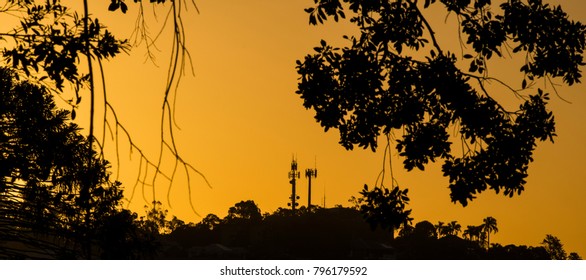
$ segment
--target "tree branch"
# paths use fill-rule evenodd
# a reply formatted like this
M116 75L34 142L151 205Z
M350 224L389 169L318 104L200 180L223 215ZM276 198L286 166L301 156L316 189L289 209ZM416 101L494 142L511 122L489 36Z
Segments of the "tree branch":
M416 1L414 2L411 0L406 1L411 4L414 7L425 26L428 30L430 34L431 39L434 46L438 51L439 53L443 53L443 52L435 36L435 33L431 27L431 26L420 10L417 6Z

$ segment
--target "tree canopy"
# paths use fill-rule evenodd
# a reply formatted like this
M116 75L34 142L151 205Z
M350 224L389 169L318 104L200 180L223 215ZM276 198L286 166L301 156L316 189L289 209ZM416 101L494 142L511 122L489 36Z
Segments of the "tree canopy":
M297 93L303 99L305 108L315 110L315 119L326 131L333 128L339 131L341 145L350 151L356 145L376 151L378 138L381 134L396 140L396 147L407 170L424 169L427 163L442 160L443 175L449 178L450 199L465 206L487 188L511 197L524 191L528 168L538 141L553 140L555 133L554 114L548 109L549 93L537 86L536 81L541 79L555 88L552 78L560 78L568 86L580 81L586 35L586 28L582 23L571 20L561 7L547 4L540 0L517 0L503 1L498 7L487 0L464 1L426 0L424 4L409 0L379 1L353 0L314 0L316 6L305 9L309 14L309 23L314 25L332 18L337 21L351 14L350 21L361 30L358 36L345 36L350 46L335 47L322 40L314 53L297 62L297 71L300 77ZM441 46L432 27L424 14L429 5L441 5L448 14L457 18L463 54L459 56ZM517 90L488 73L489 61L495 57L509 57L525 58L519 70L521 89ZM494 92L487 83L499 83L521 101L516 109L507 109L493 97ZM453 139L461 141L462 151L453 148Z
M567 254L559 238L550 234L547 234L543 241L540 243L545 246L544 247L547 252L550 256L552 260L563 260L567 259Z
M407 210L406 207L409 203L409 199L407 195L408 189L402 190L395 186L392 190L376 187L370 191L366 184L361 192L362 198L357 207L363 215L365 219L371 226L374 230L378 225L383 229L388 229L391 234L391 239L394 239L394 233L400 226L404 226L410 223L414 219L410 217L412 210Z
M109 255L113 240L108 238L114 232L112 227L118 227L116 234L122 235L121 239L115 240L120 245L128 233L122 228L132 225L132 216L127 212L120 209L122 194L120 183L110 179L109 163L99 157L95 150L88 148L89 144L86 138L80 134L79 127L70 121L70 112L57 108L48 89L26 80L20 82L14 70L2 67L0 71L0 232L0 239L7 243L0 245L0 256L15 258L27 257L90 258L100 252L91 252L92 242L99 240L98 251ZM16 249L19 245L28 247L30 251Z
M256 204L251 199L246 201L242 201L236 204L228 210L228 214L226 217L227 220L246 220L252 222L257 222L261 220L262 216L260 210Z

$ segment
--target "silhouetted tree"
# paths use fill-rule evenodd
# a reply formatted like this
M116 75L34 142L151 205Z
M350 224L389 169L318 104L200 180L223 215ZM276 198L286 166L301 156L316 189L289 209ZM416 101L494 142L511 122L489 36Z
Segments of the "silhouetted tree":
M371 226L374 230L378 226L384 229L388 229L391 234L391 240L394 240L395 232L400 226L410 223L413 218L409 217L412 211L405 209L410 200L407 195L408 189L402 190L395 186L392 190L382 187L376 187L370 191L367 185L364 185L364 189L360 193L363 198L362 204L360 206L360 211L363 215L365 219Z
M571 252L568 256L568 260L582 260L582 258L578 255L579 254L575 252Z
M77 126L69 121L70 112L57 109L47 88L18 78L14 71L1 67L0 72L0 238L8 242L0 246L0 253L10 258L26 257L26 252L13 251L16 244L20 243L35 250L47 249L50 255L39 255L35 257L60 258L93 258L102 255L121 255L113 252L108 242L128 245L135 240L132 231L127 229L134 227L133 215L121 209L122 191L120 183L111 181L108 170L109 166L108 162L100 158L94 150L88 150L88 140L81 135ZM135 246L129 246L127 253L134 254ZM121 228L116 233L116 227Z
M438 235L435 227L431 222L424 220L425 221L417 222L415 226L413 231L413 235L426 238L437 239Z
M280 207L276 209L270 216L288 216L295 215L295 212L291 211L293 210L289 208L284 208Z
M449 178L452 201L465 205L488 188L509 197L524 191L528 165L532 160L537 141L553 140L555 133L554 117L547 107L549 95L540 88L535 88L539 79L552 86L551 78L560 77L568 86L580 81L585 43L586 26L579 22L571 21L561 8L545 4L540 0L531 0L527 3L519 0L503 1L498 12L489 1L440 1L446 11L457 18L460 26L454 27L465 42L461 49L465 51L461 58L440 46L433 28L424 14L426 8L437 1L390 0L386 1L352 0L315 0L316 6L307 9L310 24L321 23L332 17L336 22L350 12L352 21L359 29L360 35L347 38L350 45L340 49L329 45L323 39L314 53L297 62L297 71L300 76L297 93L303 99L305 108L315 110L315 120L327 130L334 128L340 132L340 145L350 150L356 146L376 150L378 136L384 134L389 138L393 129L403 133L397 140L396 147L407 170L422 169L430 161L443 160L442 173ZM525 59L519 71L522 78L521 91L488 74L488 61L495 56L501 57L503 52L516 54ZM492 90L485 85L492 82L505 85L510 94L522 99L518 109L508 110L492 96ZM450 137L461 139L463 152L452 152ZM460 69L461 61L467 62L468 67Z
M460 231L461 233L461 225L456 221L452 221L446 225L445 228L445 235L448 235L457 236Z
M236 220L244 220L252 222L260 222L262 219L261 211L260 210L254 201L251 200L243 201L237 203L232 207L228 211L228 215L224 218L228 222Z
M486 259L486 251L482 249L478 243L462 239L456 235L454 230L448 228L446 231L447 226L440 223L444 229L442 235L438 234L438 226L425 220L417 223L411 233L406 235L402 235L392 244L397 250L397 257L400 259L461 259ZM456 223L450 223L453 225L458 223L454 221Z
M155 257L159 248L154 235L143 228L137 214L125 209L113 212L109 215L99 220L100 226L96 228L95 237L99 245L99 258L104 259L114 259L118 260L125 259L149 259Z
M440 221L438 221L439 222L435 225L436 233L439 239L440 238L444 235L445 235L445 226L444 222Z
M410 235L413 234L415 227L409 224L403 224L400 228L400 230L398 236L401 237L405 237Z
M543 240L541 244L543 244L545 249L549 255L551 260L563 260L567 259L567 255L559 238L556 237L550 234L547 234L544 240Z
M487 240L486 248L488 249L490 246L490 233L497 233L498 231L497 222L495 218L489 216L483 220L482 229L483 227L483 232L487 233L486 234Z
M256 236L256 232L257 228L262 221L261 211L258 207L255 202L251 200L241 201L229 208L227 216L222 221L218 228L220 228L222 243L230 246L243 247L249 245Z
M483 236L485 235L482 226L473 226L469 225L466 230L464 230L463 234L465 238L471 241L479 242L480 244L484 244L484 238Z
M463 231L463 235L462 235L465 240L471 240L471 226L467 226L467 227L468 228Z
M550 258L544 247L534 247L522 245L515 245L511 244L509 245L503 246L497 243L492 246L487 252L487 259L502 260L546 260L550 259Z
M181 228L188 226L193 226L193 224L191 223L187 224L182 220L175 216L174 215L170 221L168 221L167 225L169 229L169 232L172 232Z
M153 201L152 206L146 205L144 207L146 216L140 216L140 222L142 227L149 232L154 235L170 233L168 226L168 222L166 219L168 211L169 210L163 209L161 201Z
M221 222L221 220L217 215L213 214L208 214L207 216L203 218L201 222L196 225L197 226L202 226L207 229L212 230L218 226Z
M364 198L363 197L359 197L351 196L349 200L347 201L353 206L351 207L357 210L360 210L360 206L364 200Z

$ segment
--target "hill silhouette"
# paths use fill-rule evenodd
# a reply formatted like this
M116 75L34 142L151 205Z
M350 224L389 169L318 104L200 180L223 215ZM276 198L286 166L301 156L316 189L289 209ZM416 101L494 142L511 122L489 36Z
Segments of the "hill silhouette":
M163 250L161 257L166 258L185 258L206 259L229 258L264 259L351 259L392 258L393 249L387 244L389 233L382 230L372 231L369 225L365 223L361 215L357 210L346 208L333 208L329 209L315 208L308 210L303 208L295 214L288 210L281 209L271 215L267 215L260 221L254 221L246 219L237 219L223 222L212 229L201 224L180 228L163 237L162 244L166 244L168 250Z
M378 228L372 229L358 209L340 207L332 208L302 207L296 211L280 208L273 213L260 216L249 213L260 213L253 201L243 201L237 204L239 210L232 207L227 217L223 219L211 214L198 224L184 224L167 234L159 235L159 251L156 258L163 259L319 259L361 259L365 260L388 259L429 260L458 260L481 259L508 260L543 260L552 259L552 253L543 246L508 245L492 244L488 247L484 238L476 239L465 233L465 238L458 236L459 226L457 231L445 230L451 225L457 225L456 220L444 226L440 223L435 225L428 221L420 221L413 227L403 228L393 240L389 231Z

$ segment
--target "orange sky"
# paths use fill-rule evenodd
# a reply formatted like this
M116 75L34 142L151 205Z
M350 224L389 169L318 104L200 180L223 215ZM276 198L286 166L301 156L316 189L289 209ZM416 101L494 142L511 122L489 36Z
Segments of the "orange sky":
M188 46L192 56L196 75L185 77L178 93L176 117L181 130L176 132L176 139L184 158L206 175L214 188L209 189L201 179L192 174L192 195L196 210L203 216L211 212L223 217L229 207L242 200L254 200L264 213L286 206L291 191L287 176L293 153L298 159L300 169L313 168L316 158L319 175L313 182L312 202L321 203L326 191L326 206L349 205L348 199L359 192L365 183L373 185L381 169L384 143L376 154L366 150L345 151L338 143L338 131L325 132L314 120L312 111L306 111L295 91L297 87L296 60L311 52L322 37L334 45L345 44L341 35L354 33L354 27L346 23L329 23L323 26L309 26L307 14L302 9L312 5L313 1L274 1L268 0L224 1L198 0L199 15L191 8L185 18ZM568 252L575 251L586 258L586 195L585 146L582 141L586 136L586 104L585 85L579 84L572 87L559 87L562 97L573 104L569 104L554 95L551 102L556 119L558 136L554 143L540 143L534 155L525 192L512 199L486 191L465 208L450 202L447 178L442 177L440 164L428 165L425 172L417 171L407 172L402 169L401 160L393 149L393 172L401 187L409 188L414 221L428 220L432 222L457 220L463 227L480 224L486 216L497 218L499 231L491 240L503 244L538 245L548 233L560 238ZM160 113L170 42L168 34L164 34L157 45L161 50L157 55L158 68L144 59L144 48L136 47L129 56L123 55L105 65L108 93L120 117L135 139L151 157L155 158L158 145ZM107 1L96 1L90 9L120 37L130 36L137 6L130 2L128 15L105 13ZM184 174L180 173L171 190L171 214L187 221L198 222L199 218L190 210ZM439 44L459 54L453 16L444 25L445 13L434 9L426 11L438 34ZM137 154L130 162L126 144L121 141L121 179L129 195L136 178L138 165ZM520 87L521 77L517 70L520 66L508 60L501 60L490 68L491 73ZM583 1L550 1L561 4L573 19L586 22L586 7ZM142 207L147 204L138 188L129 208L142 215ZM298 187L301 205L305 205L307 198L307 180L301 177ZM166 202L166 184L161 183L157 189L157 200ZM516 101L505 90L495 96L507 104ZM147 186L145 192L146 200L152 200L151 191ZM159 22L164 18L163 9L158 9ZM88 116L80 112L77 117L82 120ZM153 33L158 26L152 24Z

